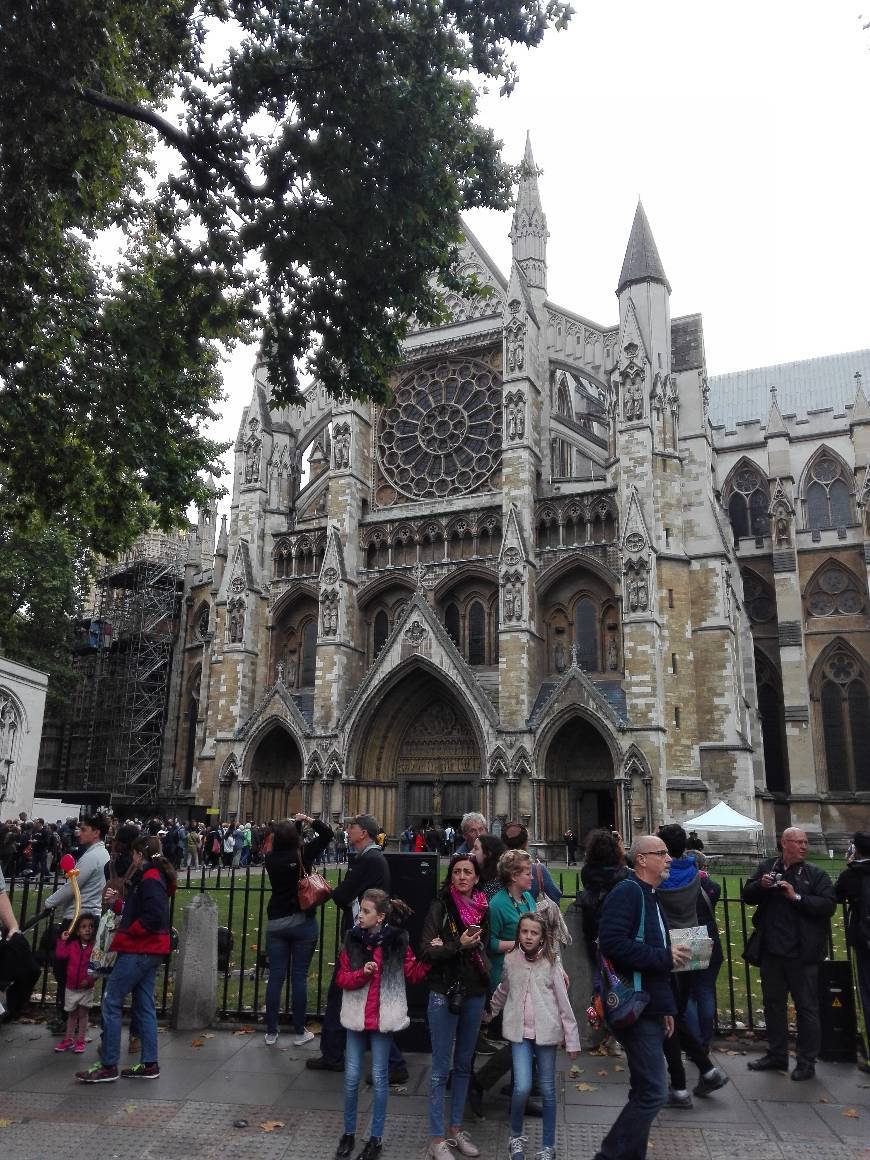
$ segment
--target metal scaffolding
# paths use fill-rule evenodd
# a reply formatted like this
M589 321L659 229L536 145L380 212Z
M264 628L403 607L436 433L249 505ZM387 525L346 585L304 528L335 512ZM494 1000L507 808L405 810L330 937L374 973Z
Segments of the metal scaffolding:
M66 790L81 790L85 798L110 804L154 804L158 795L161 751L166 716L173 647L177 633L184 574L185 546L181 539L152 533L139 539L126 557L103 567L95 585L92 615L80 621L76 663L79 673L69 731Z

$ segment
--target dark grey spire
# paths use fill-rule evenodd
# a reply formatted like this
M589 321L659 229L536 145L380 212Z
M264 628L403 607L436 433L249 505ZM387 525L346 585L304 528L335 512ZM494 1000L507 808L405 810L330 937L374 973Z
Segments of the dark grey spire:
M670 294L671 288L667 278L642 204L639 199L627 247L617 290L617 294L621 293L625 287L635 283L650 281L662 282Z

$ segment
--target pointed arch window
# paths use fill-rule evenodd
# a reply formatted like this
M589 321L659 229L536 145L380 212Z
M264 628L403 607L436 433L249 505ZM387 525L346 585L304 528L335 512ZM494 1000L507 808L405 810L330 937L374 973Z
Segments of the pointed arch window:
M315 686L317 623L312 619L306 622L302 632L302 645L300 663L300 679L299 684L301 688L310 688Z
M835 561L832 561L820 569L810 582L807 591L807 610L810 616L823 617L860 614L863 610L865 603L863 587L852 572Z
M818 697L821 720L821 733L824 746L828 790L836 792L870 791L870 762L866 756L870 751L870 697L867 679L857 658L844 648L836 648L822 665Z
M766 657L756 652L756 676L758 695L758 706L761 725L767 789L773 792L787 792L789 787L787 748L785 737L785 721L782 689L778 674Z
M769 504L769 493L767 481L758 468L748 464L738 468L732 477L727 489L727 509L735 541L752 536L760 538L769 534L770 522L768 514Z
M598 611L594 602L589 597L582 597L578 602L575 609L575 638L577 661L580 668L589 671L599 671Z
M852 502L853 480L851 474L839 460L831 454L821 454L809 467L804 494L806 527L814 531L845 526L853 522Z
M373 657L377 657L383 649L389 634L389 620L386 612L382 609L377 612L374 619L373 628Z
M774 592L770 585L754 572L747 569L742 571L745 605L750 621L754 624L770 622L776 618L777 613Z
M468 665L484 665L486 661L486 615L482 604L478 601L474 601L470 606L468 612Z

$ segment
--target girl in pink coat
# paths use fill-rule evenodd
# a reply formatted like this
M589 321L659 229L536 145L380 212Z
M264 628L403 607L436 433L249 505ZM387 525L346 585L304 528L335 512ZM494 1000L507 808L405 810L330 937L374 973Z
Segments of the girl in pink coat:
M89 973L91 955L94 948L97 922L93 915L81 914L71 932L63 932L56 945L56 959L66 963L66 987L64 1008L68 1016L65 1036L54 1048L59 1053L71 1050L79 1054L85 1052L85 1041L90 1009L93 1004L95 980Z

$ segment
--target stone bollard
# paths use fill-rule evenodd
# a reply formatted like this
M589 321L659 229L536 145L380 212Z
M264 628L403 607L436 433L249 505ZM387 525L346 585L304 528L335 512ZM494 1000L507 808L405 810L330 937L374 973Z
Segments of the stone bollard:
M561 947L562 962L570 980L569 989L569 998L576 1017L581 1040L584 1048L594 1042L586 1016L586 1010L590 1002L592 991L592 968L587 953L582 924L582 911L576 902L572 902L564 913L564 918L573 941L570 945Z
M217 946L218 912L217 904L209 894L203 892L196 895L183 909L184 923L178 954L172 1010L171 1025L174 1029L183 1031L196 1030L209 1026L215 1019L217 1007Z

